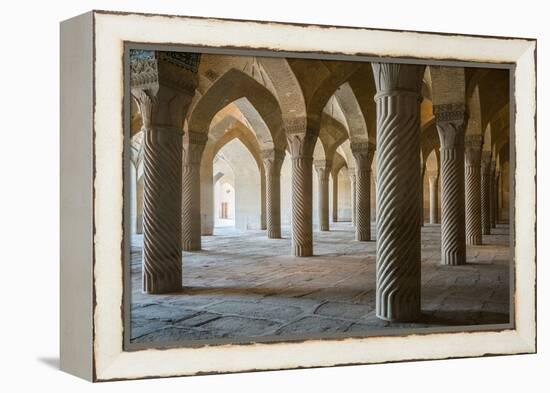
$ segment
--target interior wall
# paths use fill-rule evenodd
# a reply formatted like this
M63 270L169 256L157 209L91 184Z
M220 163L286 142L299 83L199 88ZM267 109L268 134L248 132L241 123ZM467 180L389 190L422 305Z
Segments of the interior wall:
M227 215L226 219L231 220L235 220L235 189L228 178L224 176L217 184L216 191L216 207L215 216L217 220L222 219L222 204L225 203L227 204Z
M348 175L341 170L338 173L337 179L338 183L338 221L351 221L351 182Z
M234 176L235 210L235 227L241 230L260 229L261 211L261 187L260 170L256 161L250 152L239 139L234 139L229 142L217 153L222 156L232 169Z

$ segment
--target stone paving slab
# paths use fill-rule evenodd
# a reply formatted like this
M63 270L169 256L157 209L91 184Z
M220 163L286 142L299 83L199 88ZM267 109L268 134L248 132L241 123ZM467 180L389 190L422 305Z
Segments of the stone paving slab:
M422 229L422 318L415 323L391 323L378 319L375 314L375 266L376 242L355 242L353 229L350 223L335 223L329 232L314 232L314 257L296 258L289 255L290 249L289 228L283 228L283 239L267 239L264 231L235 232L228 228L216 229L215 236L204 236L202 252L182 252L183 278L182 291L161 295L149 295L141 293L141 257L142 239L138 235L132 240L131 263L131 342L160 344L181 341L198 341L212 339L249 339L253 341L254 337L277 336L287 340L297 336L333 333L365 334L372 330L507 323L509 316L509 265L508 226L499 226L493 235L483 237L485 245L467 248L468 264L464 266L444 266L439 264L440 252L439 225L425 225Z

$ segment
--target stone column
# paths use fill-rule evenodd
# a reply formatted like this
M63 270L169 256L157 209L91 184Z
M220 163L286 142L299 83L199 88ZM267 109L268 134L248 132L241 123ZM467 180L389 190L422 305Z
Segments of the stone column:
M482 245L481 217L481 159L482 135L467 135L465 138L465 195L466 217L466 245Z
M184 137L183 149L182 198L182 249L185 251L197 251L201 249L201 219L200 202L201 198L200 191L200 165L203 151L208 138L207 133L190 131Z
M483 151L481 161L481 215L482 235L491 235L491 217L490 213L491 205L491 151Z
M496 205L495 201L496 189L496 162L494 159L491 163L491 181L490 196L491 200L490 205L490 216L491 228L495 228L496 226Z
M266 215L267 237L273 239L281 238L281 217L280 184L280 175L281 169L285 156L285 152L273 149L274 150L262 151L262 157L264 165L266 178Z
M332 174L332 222L334 223L338 221L338 172L333 171Z
M302 133L289 133L288 139L288 143L292 159L292 229L291 240L292 256L305 257L313 255L312 216L312 175L313 149L315 145L316 136Z
M500 217L499 193L500 187L500 172L497 168L495 171L494 191L493 195L494 205L494 228L499 223Z
M370 210L371 190L371 166L375 150L375 145L364 142L355 142L350 144L352 152L355 159L356 175L356 180L355 185L356 189L355 214L355 238L359 241L371 241L371 214Z
M439 214L438 197L439 171L428 171L429 187L429 198L430 224L435 224L439 223Z
M147 293L163 293L181 289L182 279L181 244L182 231L181 218L183 121L194 94L197 83L197 72L200 55L175 52L140 51L131 51L131 91L141 113L144 131L144 155L143 159L144 183L142 279L143 291Z
M421 164L420 173L421 171L420 180L421 178L420 185L419 200L420 204L419 209L420 207L420 226L423 227L424 225L424 178L426 169L426 165L423 163Z
M418 196L420 189L420 117L421 87L425 66L379 63L372 63L377 93L375 97L377 120L377 245L376 278L376 314L378 318L391 321L414 321L420 317L420 290L421 286L420 239Z
M356 176L354 168L351 169L353 169L349 174L350 179L351 197L351 213L352 225L356 227Z
M331 161L327 160L320 160L314 162L314 167L316 171L318 176L319 194L318 203L319 225L319 231L329 231L329 176L331 168Z
M461 265L466 263L465 216L464 167L464 133L467 121L465 105L461 103L453 104L436 105L433 109L440 140L441 212L441 241L442 263L448 265Z

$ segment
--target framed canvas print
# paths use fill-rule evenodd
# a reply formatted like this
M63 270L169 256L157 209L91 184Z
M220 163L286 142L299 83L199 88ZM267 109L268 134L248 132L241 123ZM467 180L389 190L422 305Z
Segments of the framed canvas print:
M535 39L459 35L94 11L61 23L61 368L67 372L96 381L511 354L536 352L536 165L536 43Z

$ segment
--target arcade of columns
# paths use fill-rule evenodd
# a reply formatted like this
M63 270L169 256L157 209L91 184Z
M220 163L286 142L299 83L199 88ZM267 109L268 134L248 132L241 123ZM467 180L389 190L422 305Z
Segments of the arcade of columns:
M239 139L254 155L261 178L261 204L260 229L266 229L267 238L281 238L281 169L287 153L291 161L291 224L292 256L301 257L313 256L312 181L317 176L319 231L329 231L330 177L332 181L332 220L337 221L338 173L348 173L351 185L352 219L358 241L373 241L371 230L371 182L376 183L376 313L379 318L392 321L414 321L420 317L421 269L421 226L424 222L424 188L428 189L429 223L441 223L441 264L465 265L467 245L480 245L506 210L507 200L509 102L507 73L499 70L413 65L194 54L174 52L133 51L131 57L131 91L135 106L132 112L132 159L135 168L142 167L143 292L155 294L181 289L182 273L181 251L201 250L201 235L213 234L213 160L222 147L234 138Z

